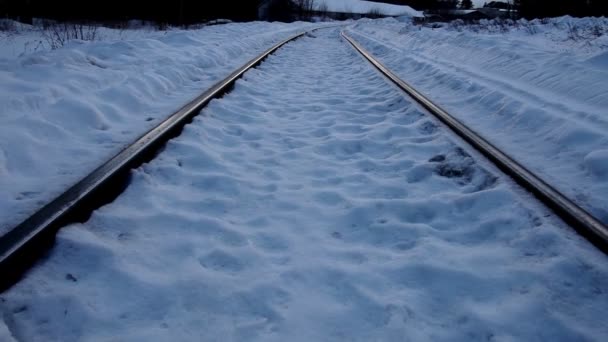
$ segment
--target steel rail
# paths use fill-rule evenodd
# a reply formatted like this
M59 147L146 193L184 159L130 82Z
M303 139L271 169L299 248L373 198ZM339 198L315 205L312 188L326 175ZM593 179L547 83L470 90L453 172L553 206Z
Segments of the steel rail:
M551 209L558 216L605 253L608 253L608 227L547 183L458 120L413 87L398 77L366 50L357 42L342 31L341 36L358 52L389 80L405 92L458 135L491 161L500 169L515 180L518 184L533 194L544 204Z
M131 170L152 159L157 151L170 139L178 135L184 126L188 123L213 99L223 96L245 72L258 65L267 57L285 44L302 36L310 31L306 31L292 36L276 44L245 64L174 113L125 148L120 152L28 218L0 237L0 291L7 289L20 279L24 272L52 246L56 233L61 227L87 218L93 210L117 197L125 188Z

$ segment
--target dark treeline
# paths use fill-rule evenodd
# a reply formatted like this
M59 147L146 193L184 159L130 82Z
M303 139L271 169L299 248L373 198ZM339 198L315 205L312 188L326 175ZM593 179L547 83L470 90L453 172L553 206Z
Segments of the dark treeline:
M552 17L565 15L580 16L608 16L608 0L510 0L508 1L503 1L513 6L514 9L519 10L520 15L527 18L533 18ZM457 8L461 1L457 0L370 0L368 1L385 2L396 4L408 5L418 10L427 10L450 9ZM494 0L487 0L488 3Z
M422 10L445 9L452 9L457 8L460 0L367 0L374 2L382 2L394 4L399 5L406 5L411 7L417 10Z
M553 17L565 15L580 16L604 16L608 15L608 0L515 0L515 5L519 10L521 16L528 18L532 18Z
M0 0L0 16L12 18L27 22L34 18L41 18L65 21L122 22L133 19L143 20L174 25L185 25L197 23L219 18L237 21L245 21L256 20L259 0L159 0L155 1L137 0L105 0L100 2L77 0Z
M187 25L220 18L238 21L249 21L257 18L259 4L262 0L158 0L154 1L138 0L107 0L100 2L77 0L0 0L0 17L5 17L18 19L24 22L31 22L32 18L42 18L67 21L123 22L132 19L136 19L174 25ZM595 16L608 15L608 0L509 0L518 11L520 15L526 18L539 18L565 15L580 16ZM441 10L457 8L460 0L370 0L373 1L407 5L419 10ZM289 5L284 9L276 5L273 11L288 10ZM273 17L281 18L280 14ZM319 3L323 0L314 0ZM311 0L298 0L306 2Z

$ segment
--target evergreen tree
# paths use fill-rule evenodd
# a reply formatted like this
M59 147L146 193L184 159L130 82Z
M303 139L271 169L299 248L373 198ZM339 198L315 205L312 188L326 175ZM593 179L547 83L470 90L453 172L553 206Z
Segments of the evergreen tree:
M460 8L463 9L469 9L473 8L473 5L472 0L462 0L460 3Z

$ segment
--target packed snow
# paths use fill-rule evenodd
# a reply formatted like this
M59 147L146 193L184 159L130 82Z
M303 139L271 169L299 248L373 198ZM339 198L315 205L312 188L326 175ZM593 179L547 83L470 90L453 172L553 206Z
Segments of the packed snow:
M53 51L40 28L15 23L16 30L0 32L0 166L0 236L12 227L90 172L129 143L200 93L275 43L307 28L312 27L310 23L295 23L291 24L256 22L210 26L195 30L178 30L158 31L150 29L126 30L98 29L96 41L88 42L75 40Z
M337 29L319 31L285 46L256 69L249 71L223 99L215 100L154 160L134 171L131 185L116 201L96 211L88 222L63 228L58 234L56 246L22 281L0 296L0 340L107 341L111 340L198 341L354 341L603 341L608 334L608 259L544 209L396 89L389 85L340 38Z
M424 27L391 19L362 21L348 30L352 36L401 77L416 87L444 108L603 221L608 224L608 176L606 172L608 140L608 18L562 18L528 21L482 21L478 24L466 25L459 20L448 24L435 23Z
M397 5L359 0L316 0L315 3L316 9L322 9L331 12L364 14L376 11L380 14L388 16L399 16L420 17L424 16L422 12L415 10L408 6L402 5Z

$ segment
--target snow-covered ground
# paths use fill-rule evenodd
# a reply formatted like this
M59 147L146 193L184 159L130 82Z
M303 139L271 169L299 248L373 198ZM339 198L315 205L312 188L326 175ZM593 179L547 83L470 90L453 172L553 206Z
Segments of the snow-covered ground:
M479 8L484 6L484 4L488 3L491 1L483 0L472 0L472 1L474 8ZM508 2L506 1L498 1L501 2Z
M378 13L390 16L398 16L421 17L423 16L422 12L414 9L408 6L374 2L359 0L315 0L316 9L320 9L327 10L328 12L351 13L365 14L374 11Z
M390 19L361 22L348 30L351 35L405 80L412 84L475 130L591 212L601 220L608 223L608 19L563 17L544 21L520 22L509 25L484 20L480 25L436 24L423 27Z
M153 161L135 171L131 186L114 202L95 212L87 223L71 225L60 231L55 249L18 284L0 296L0 339L11 341L109 341L113 340L244 341L603 341L608 334L608 259L523 193L393 87L389 85L340 38L337 29L320 31L288 45L238 82L233 92L211 104Z
M196 30L155 31L150 29L128 30L98 29L96 42L72 41L62 48L50 50L41 30L18 24L17 31L0 32L0 235L88 173L172 112L249 60L275 43L312 25L308 23L296 23L290 24L257 22L211 26Z

